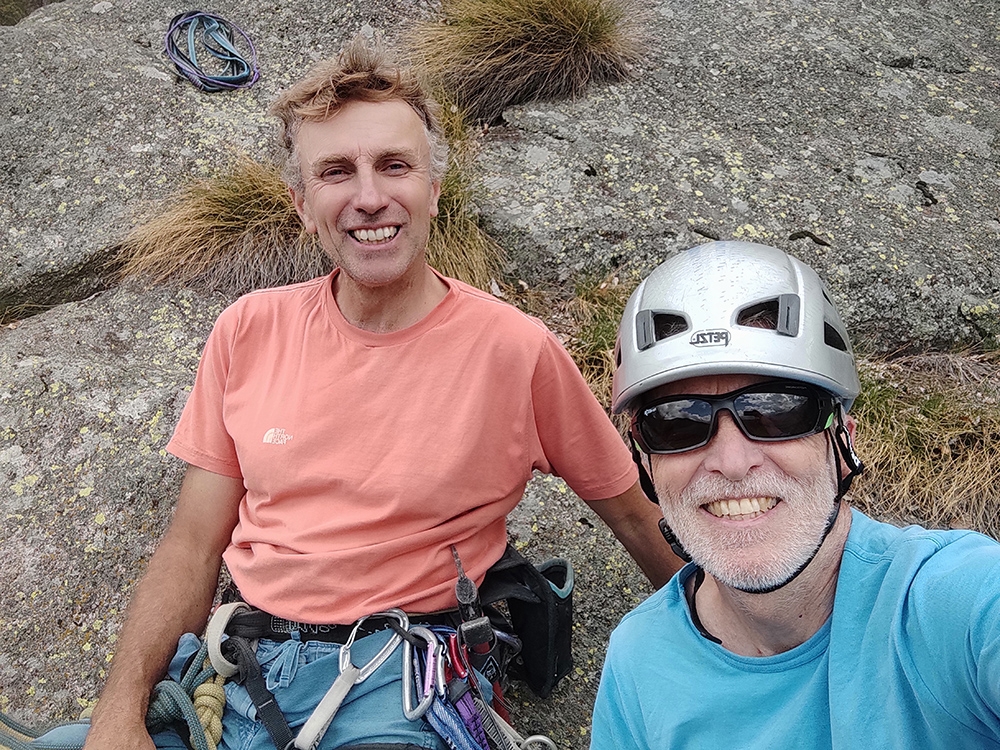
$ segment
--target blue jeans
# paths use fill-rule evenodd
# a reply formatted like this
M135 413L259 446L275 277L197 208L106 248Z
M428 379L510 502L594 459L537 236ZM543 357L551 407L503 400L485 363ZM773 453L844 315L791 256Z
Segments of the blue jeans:
M320 744L321 750L366 743L407 743L431 750L445 750L442 740L424 720L413 722L406 719L402 710L402 647L398 647L386 662L366 680L352 687ZM303 725L339 674L340 645L315 641L302 642L293 638L284 642L260 640L257 653L268 688L274 695L290 727L294 730ZM246 690L231 680L226 686L227 702L224 718L222 747L226 750L264 750L273 747L266 729L257 719L256 710ZM351 647L352 662L359 667L368 662L392 636L392 631L385 630L358 640Z
M445 750L447 746L424 719L412 722L405 718L402 708L402 647L400 646L368 679L352 687L319 745L319 750L329 750L357 744L408 744L431 750ZM306 721L339 674L340 645L315 641L303 642L294 638L284 642L260 640L256 654L266 681L293 732ZM225 683L226 703L223 719L223 735L219 750L275 750L264 724L257 721L256 710L245 688L230 680ZM81 747L87 724L78 723L58 728L31 744L40 748ZM357 640L351 647L352 662L360 668L367 663L391 637L392 631L386 630ZM169 669L170 676L179 681L183 664L199 649L200 642L193 634L182 637ZM155 746L163 750L184 750L187 746L176 733L169 731L154 735ZM489 701L491 697L490 686L481 677L479 681Z

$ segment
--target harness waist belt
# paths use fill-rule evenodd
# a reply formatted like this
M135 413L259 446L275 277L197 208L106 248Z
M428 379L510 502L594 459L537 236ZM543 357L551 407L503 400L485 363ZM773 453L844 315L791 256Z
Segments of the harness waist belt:
M342 644L347 642L355 626L351 624L315 624L287 620L260 610L254 610L250 612L241 612L232 616L227 625L225 631L229 636L236 636L252 640L261 638L278 641L287 641L297 632L302 641L317 641ZM440 613L411 615L411 621L415 624L455 626L460 622L457 611ZM358 628L358 637L365 637L389 628L390 619L381 619L369 618Z

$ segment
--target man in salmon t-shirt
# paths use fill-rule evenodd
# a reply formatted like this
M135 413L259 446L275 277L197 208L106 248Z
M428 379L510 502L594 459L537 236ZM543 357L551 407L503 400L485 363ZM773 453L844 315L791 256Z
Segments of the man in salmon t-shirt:
M164 672L180 636L205 627L223 558L242 599L282 624L284 638L261 638L256 652L267 684L290 728L303 724L338 675L339 640L321 637L370 614L398 606L415 621L456 607L454 549L476 583L506 550L506 516L519 500L534 469L558 475L608 523L655 585L663 584L679 565L659 536L657 509L642 496L628 450L556 338L538 321L459 281L443 277L426 264L425 251L448 153L433 103L410 73L386 63L381 53L356 40L337 59L320 64L275 103L287 160L285 175L301 220L339 267L328 277L246 295L221 315L204 351L196 382L168 450L189 464L171 524L136 591L86 748L152 748L143 723L151 688ZM352 687L320 747L445 747L423 720L407 721L400 710L399 652L369 679ZM229 683L221 747L274 747L259 714L242 685ZM374 653L388 636L386 630L356 641L354 651ZM158 734L157 747L175 746Z

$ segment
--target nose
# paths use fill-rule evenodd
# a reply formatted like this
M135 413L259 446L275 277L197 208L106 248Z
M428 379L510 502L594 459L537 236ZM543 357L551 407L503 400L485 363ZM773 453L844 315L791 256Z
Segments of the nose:
M744 479L750 471L763 463L764 455L759 444L748 439L741 431L728 411L721 411L717 416L717 424L716 431L710 442L705 448L706 452L703 465L706 470L716 472L734 482Z
M355 176L356 188L352 203L355 210L371 215L376 214L388 205L389 201L383 182L383 178L377 170L369 167L358 170Z

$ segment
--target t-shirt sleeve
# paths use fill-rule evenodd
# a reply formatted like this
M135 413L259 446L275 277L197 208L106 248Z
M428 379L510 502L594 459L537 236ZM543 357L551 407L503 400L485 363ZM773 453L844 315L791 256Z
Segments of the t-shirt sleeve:
M994 549L992 555L994 562L991 568L982 576L980 588L974 605L971 610L973 618L969 640L969 662L975 666L975 679L978 692L987 706L990 720L996 721L996 717L1000 716L1000 599L997 582L1000 578L1000 564Z
M231 306L219 317L207 342L200 361L195 383L173 435L165 449L187 463L224 476L243 478L234 442L226 429L224 415L225 397L231 362L232 345L238 326L238 314Z
M623 686L619 683L614 650L609 650L603 669L596 700L593 711L590 750L624 750L645 748L645 744L636 736L633 718L630 714L641 713L637 704L631 701L623 695Z
M573 360L551 332L546 333L532 379L532 395L536 432L548 465L534 467L561 476L581 499L590 501L612 498L628 490L638 479L637 471L622 438L589 388Z

